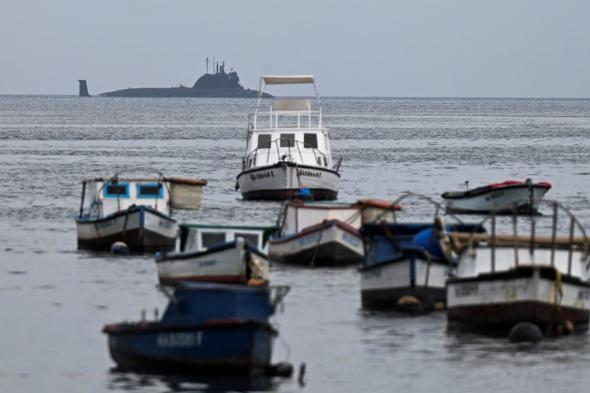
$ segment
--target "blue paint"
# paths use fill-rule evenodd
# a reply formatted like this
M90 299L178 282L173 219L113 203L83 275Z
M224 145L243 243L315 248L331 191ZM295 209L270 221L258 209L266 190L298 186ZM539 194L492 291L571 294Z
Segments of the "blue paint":
M368 266L405 260L409 257L426 259L426 252L432 256L432 262L447 263L438 243L438 237L432 223L399 223L395 224L375 224L363 225L360 230L363 240L365 251L363 265ZM480 232L485 230L478 225L470 224L454 224L445 226L445 231Z
M241 368L264 367L270 364L271 360L273 340L277 333L267 321L276 309L271 302L271 292L268 286L254 287L240 285L188 282L180 282L175 290L161 320L153 322L123 323L105 326L103 331L109 335L109 344L112 357L120 366L135 369L193 367L197 366L223 368L228 366Z
M104 199L105 198L129 198L129 183L123 182L109 182L104 185L102 191ZM125 187L125 192L120 194L114 193L109 193L108 190L109 186Z

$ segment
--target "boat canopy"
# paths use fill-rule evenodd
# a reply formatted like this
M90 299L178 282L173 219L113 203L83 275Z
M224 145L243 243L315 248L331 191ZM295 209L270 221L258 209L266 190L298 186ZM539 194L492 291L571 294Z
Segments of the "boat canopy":
M268 85L285 84L315 84L314 75L266 75L261 77L261 84L264 83Z
M271 111L301 111L306 112L311 110L311 105L309 99L286 98L288 99L274 99L271 105Z

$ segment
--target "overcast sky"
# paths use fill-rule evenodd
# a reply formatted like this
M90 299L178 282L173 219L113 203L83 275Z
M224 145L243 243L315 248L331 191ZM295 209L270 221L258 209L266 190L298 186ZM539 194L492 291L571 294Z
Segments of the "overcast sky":
M246 87L255 88L259 75L266 73L314 73L318 77L321 93L326 96L453 96L590 97L590 1L552 0L368 0L358 1L336 0L216 0L0 0L0 94L77 94L77 78L87 78L91 94L127 87L168 87L180 84L191 85L205 70L205 56L225 59L227 68L235 67Z

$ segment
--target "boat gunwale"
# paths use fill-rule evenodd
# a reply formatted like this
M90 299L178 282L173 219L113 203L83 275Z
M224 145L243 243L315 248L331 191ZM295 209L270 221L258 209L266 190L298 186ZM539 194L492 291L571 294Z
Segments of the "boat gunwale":
M444 199L465 199L482 195L489 192L493 192L500 191L508 189L518 189L520 188L529 189L529 185L525 183L520 183L518 184L510 184L494 187L491 185L487 185L475 188L470 190L464 191L453 191L445 192L440 196ZM545 183L541 182L531 184L530 188L539 188L549 190L552 186Z
M357 237L361 238L361 234L357 229L350 225L340 220L336 219L329 220L325 220L317 224L312 225L307 227L296 233L278 238L268 240L268 244L279 244L284 243L319 231L333 227L334 225L343 230Z
M341 176L339 172L329 168L321 166L314 166L306 164L298 164L293 162L285 161L279 161L274 164L256 167L247 169L242 171L237 175L236 179L238 179L242 176L253 172L272 169L282 167L282 166L293 167L304 169L318 170L328 172L334 174L340 178Z

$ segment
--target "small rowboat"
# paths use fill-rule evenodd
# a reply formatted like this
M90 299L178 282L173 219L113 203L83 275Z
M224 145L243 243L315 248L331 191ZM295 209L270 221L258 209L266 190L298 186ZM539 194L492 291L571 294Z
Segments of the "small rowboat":
M521 213L536 213L539 203L551 187L550 183L545 181L534 183L528 178L525 182L519 181L507 181L499 183L495 183L461 192L445 192L440 196L445 200L447 212L454 213L481 213L485 214L493 212L498 213L511 213L515 210Z
M203 281L224 283L234 283L245 284L252 279L264 281L268 278L269 263L267 256L240 236L236 240L216 245L203 251L174 253L170 254L156 255L156 261L160 283L168 285L183 281Z

